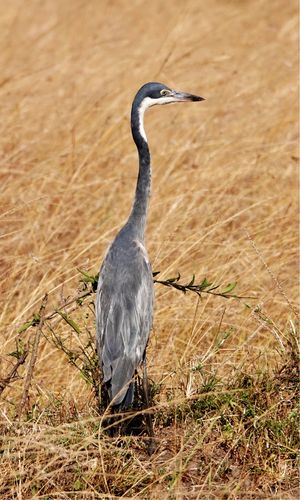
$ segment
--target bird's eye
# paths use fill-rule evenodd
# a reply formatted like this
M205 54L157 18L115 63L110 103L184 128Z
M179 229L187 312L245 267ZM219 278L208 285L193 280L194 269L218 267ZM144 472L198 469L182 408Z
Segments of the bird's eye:
M163 89L160 91L160 95L163 96L167 96L171 94L171 91L167 89Z

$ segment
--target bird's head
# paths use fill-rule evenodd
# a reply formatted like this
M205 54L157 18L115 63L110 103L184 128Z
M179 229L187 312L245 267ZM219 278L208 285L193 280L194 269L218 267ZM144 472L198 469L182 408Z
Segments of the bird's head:
M145 84L140 88L135 97L132 105L131 118L131 124L133 137L138 147L142 144L141 141L147 143L146 133L145 132L143 122L145 109L157 105L163 105L176 102L199 101L205 100L204 98L188 93L175 91L163 84L154 82L150 82Z
M155 82L149 82L141 87L136 95L135 99L138 103L141 106L145 109L152 106L157 105L163 105L176 102L197 101L201 101L205 98L198 96L183 92L176 91L163 84Z

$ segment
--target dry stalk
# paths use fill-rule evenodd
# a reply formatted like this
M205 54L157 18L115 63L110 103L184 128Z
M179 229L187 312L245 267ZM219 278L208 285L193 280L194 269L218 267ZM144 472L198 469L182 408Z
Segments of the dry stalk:
M40 307L39 314L40 319L33 343L30 360L28 368L25 379L23 392L21 401L19 405L18 412L19 417L21 416L24 410L28 405L29 391L32 379L35 365L37 360L38 349L40 341L43 326L45 318L45 310L48 298L48 294L45 294Z
M296 317L298 317L298 312L289 299L277 277L275 275L270 267L265 260L263 256L261 251L258 248L254 240L246 228L244 228L245 233L253 248L255 252L259 258L265 268L273 281L289 307Z

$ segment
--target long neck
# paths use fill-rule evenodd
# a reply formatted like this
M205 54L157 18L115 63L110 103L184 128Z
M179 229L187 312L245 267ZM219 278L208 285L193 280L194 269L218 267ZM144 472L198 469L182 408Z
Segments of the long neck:
M131 213L127 222L137 231L138 236L143 240L145 230L148 202L151 186L151 170L150 153L145 133L143 124L145 107L134 102L132 107L131 118L131 123L132 135L137 148L139 160L139 170L134 201Z

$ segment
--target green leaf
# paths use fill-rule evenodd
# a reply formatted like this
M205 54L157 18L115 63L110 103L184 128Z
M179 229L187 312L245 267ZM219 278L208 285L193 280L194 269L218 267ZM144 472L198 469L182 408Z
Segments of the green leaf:
M40 315L35 313L30 321L26 322L17 329L17 333L21 333L25 331L30 327L32 326L36 326L40 321Z
M81 370L80 368L80 376L84 381L90 385L92 384L91 376L90 375L86 368L82 368Z
M187 285L184 286L189 287L190 287L194 284L195 280L195 274L193 274L192 279Z
M57 312L65 321L68 324L76 331L76 333L80 334L81 333L80 328L75 321L70 318L64 313L61 311L57 311Z
M177 276L177 277L167 279L167 282L170 283L175 283L179 281L181 276L179 272Z
M16 347L17 347L16 351L9 353L9 356L16 357L14 358L20 359L20 357L24 354L25 350L25 346L24 342L20 339L18 339L18 341L16 343Z
M73 487L75 491L79 491L83 489L84 487L84 485L79 478L78 479L77 478L73 484Z
M208 287L212 285L213 284L209 282L206 277L205 277L201 283L200 282L199 288L203 290Z
M90 283L94 284L98 282L98 274L96 275L91 275L84 271L78 268L77 269L83 277L81 279L82 282L86 283Z
M21 333L25 331L30 327L33 326L33 320L30 321L25 323L20 327L17 329L17 333Z
M229 283L221 293L223 294L227 294L231 292L236 287L237 283L238 282L232 282L234 283Z

